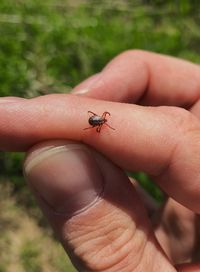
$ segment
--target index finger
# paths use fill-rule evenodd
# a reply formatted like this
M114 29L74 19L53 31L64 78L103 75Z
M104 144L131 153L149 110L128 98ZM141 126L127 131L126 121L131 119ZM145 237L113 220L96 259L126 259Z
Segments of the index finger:
M98 75L94 76L83 82L75 88L75 92L79 91L85 95L91 97L105 100L123 102L128 102L146 105L167 105L178 106L187 108L193 105L200 97L200 66L187 61L168 56L163 55L140 50L131 50L121 54L113 59Z
M200 142L199 138L200 130L200 125L198 120L186 110L173 107L145 107L129 104L100 101L83 97L71 95L49 95L19 102L3 103L0 108L0 148L3 150L26 150L36 143L48 139L69 139L81 141L91 146L109 158L119 166L124 169L134 171L143 171L154 176L158 183L168 194L179 202L197 212L200 212L200 185L199 181L200 151ZM95 128L90 130L82 130L88 126L88 110L92 111L99 115L108 110L111 114L108 118L108 124L116 129L114 131L105 125L99 134Z

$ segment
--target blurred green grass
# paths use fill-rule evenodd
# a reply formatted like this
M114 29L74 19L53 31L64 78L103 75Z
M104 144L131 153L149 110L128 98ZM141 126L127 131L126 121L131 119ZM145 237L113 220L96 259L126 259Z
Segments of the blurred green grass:
M55 92L60 93L69 92L75 85L85 78L101 70L107 62L122 51L137 48L171 55L187 59L200 64L200 2L187 0L173 1L153 1L141 0L125 1L119 0L115 1L105 0L101 1L93 0L78 1L66 0L47 0L43 1L35 0L0 0L0 96L12 96L33 97ZM1 153L0 162L1 184L12 183L13 195L17 196L17 202L22 206L27 208L28 212L33 208L34 203L28 194L22 176L21 166L23 158L23 154L13 153L9 154ZM151 182L144 173L135 173L136 177L141 183L158 201L162 201L162 194ZM22 255L25 266L29 255L25 250ZM7 271L1 263L0 271ZM40 271L36 269L32 271Z

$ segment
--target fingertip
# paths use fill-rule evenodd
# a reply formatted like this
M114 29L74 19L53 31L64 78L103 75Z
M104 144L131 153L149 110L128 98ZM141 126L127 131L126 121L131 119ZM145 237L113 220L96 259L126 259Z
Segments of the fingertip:
M120 169L100 154L88 147L82 144L74 142L66 142L54 141L41 144L32 149L25 163L26 177L31 185L39 203L65 248L69 253L73 260L82 259L82 269L97 271L102 271L107 269L113 267L120 271L122 267L134 267L140 257L141 247L144 247L146 253L146 239L149 239L149 225L145 210L127 177ZM80 269L79 263L75 261L75 265ZM146 255L148 257L150 252L148 248ZM152 242L155 242L151 235Z
M97 83L100 77L101 73L96 73L98 74L95 74L86 79L75 87L72 91L71 94L79 95L83 95L91 91L89 90L92 90L92 86L95 85L96 81Z

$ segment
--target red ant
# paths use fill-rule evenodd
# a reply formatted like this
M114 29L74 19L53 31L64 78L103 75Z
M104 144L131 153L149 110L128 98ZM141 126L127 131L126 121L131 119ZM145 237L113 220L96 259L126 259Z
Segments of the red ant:
M116 129L107 124L106 114L107 115L111 116L109 112L105 112L101 115L103 116L99 116L93 112L89 111L87 112L93 114L90 118L89 116L88 122L91 126L87 128L84 128L84 130L92 128L97 127L96 130L99 134L101 130L101 129L104 124L108 126L110 128L114 130Z

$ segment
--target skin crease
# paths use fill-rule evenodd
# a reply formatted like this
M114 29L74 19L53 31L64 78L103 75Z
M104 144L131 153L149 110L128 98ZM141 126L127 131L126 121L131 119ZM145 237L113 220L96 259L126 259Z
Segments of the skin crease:
M127 194L131 196L129 202L123 195L119 207L111 205L111 201L104 200L87 213L67 221L54 216L40 203L44 212L49 219L66 250L79 268L89 264L89 271L116 271L120 267L121 271L144 271L148 267L149 271L166 271L176 271L172 264L193 260L195 244L198 235L194 231L197 218L192 211L196 212L200 211L198 179L200 146L199 137L200 124L199 119L200 69L198 65L166 56L140 51L128 51L118 56L107 65L101 73L92 78L92 85L89 79L77 86L76 91L90 88L84 95L52 95L40 97L29 100L19 100L0 104L1 119L0 124L0 142L2 150L26 150L38 142L54 138L62 138L80 141L91 146L122 168L134 171L142 170L152 175L165 192L176 200L169 199L162 211L152 217L156 236L170 260L163 253L154 236L145 212L139 212L143 205L132 190L128 189ZM89 234L85 233L85 228L81 229L82 233L89 235L86 243L80 238L74 237L75 231L87 217L95 225L90 225L93 235L98 234L98 227L104 230L108 224L105 214L114 214L112 227L116 227L114 218L122 219L133 231L136 225L136 231L132 236L135 240L145 244L143 253L146 258L139 258L134 242L129 244L130 254L120 260L120 253L116 256L111 254L113 262L108 264L96 262L88 252L99 249L93 247L89 242L91 238ZM107 110L111 113L109 124L117 129L113 132L104 127L99 135L93 130L85 132L79 128L84 128L87 123L87 110L93 110L100 115ZM173 214L178 220L182 232L181 247L173 251L174 246L177 242L174 238L173 229L168 226L168 232L166 232L166 225L170 214L173 209ZM129 188L128 181L119 170L102 159L101 165L113 172L114 179L121 189L125 187ZM130 210L130 206L125 213L122 208L134 201L138 206L138 212ZM181 266L179 271L199 271L193 266ZM188 230L194 233L185 242L184 237ZM112 192L108 190L109 199L113 198ZM134 103L151 107L128 104L127 103ZM151 258L152 264L148 261L147 256ZM86 246L79 250L81 244ZM102 219L99 223L97 215ZM36 146L35 150L42 147ZM121 232L114 235L120 236ZM104 248L110 245L105 244Z

